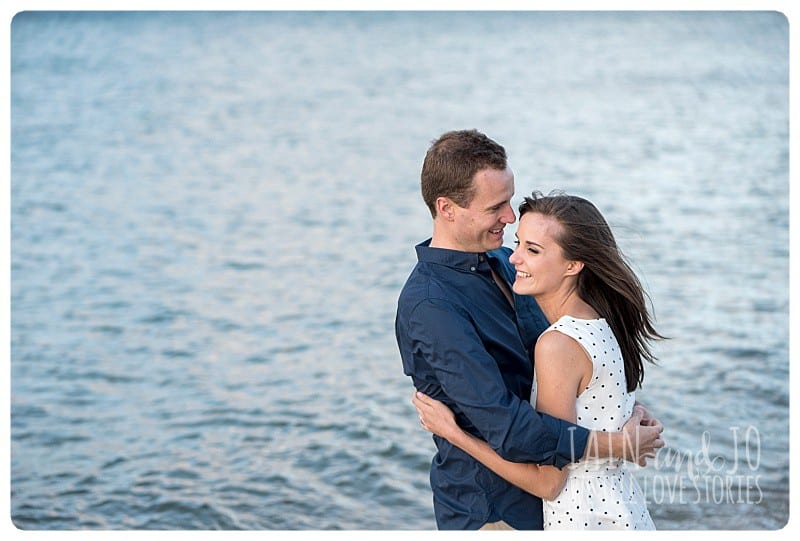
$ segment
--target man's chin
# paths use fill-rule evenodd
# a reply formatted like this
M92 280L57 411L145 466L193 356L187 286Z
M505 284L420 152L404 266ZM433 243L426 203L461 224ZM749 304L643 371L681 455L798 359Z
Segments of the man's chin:
M503 239L501 238L499 239L492 239L486 243L486 247L485 251L489 251L498 249L503 246Z

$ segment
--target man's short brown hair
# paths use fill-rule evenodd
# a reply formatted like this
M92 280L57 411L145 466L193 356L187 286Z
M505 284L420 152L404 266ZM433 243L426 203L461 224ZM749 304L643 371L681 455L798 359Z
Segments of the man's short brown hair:
M503 147L482 133L474 129L447 132L433 142L426 154L421 173L421 189L424 200L435 219L436 215L436 200L440 197L448 197L461 207L468 207L475 193L473 178L476 173L487 168L505 170L507 166L506 152Z

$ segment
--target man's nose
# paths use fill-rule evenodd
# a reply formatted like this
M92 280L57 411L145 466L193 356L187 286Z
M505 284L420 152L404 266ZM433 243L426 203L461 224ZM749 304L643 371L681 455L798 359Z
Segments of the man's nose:
M510 204L508 204L505 209L503 214L501 218L505 224L510 224L516 222L516 216Z

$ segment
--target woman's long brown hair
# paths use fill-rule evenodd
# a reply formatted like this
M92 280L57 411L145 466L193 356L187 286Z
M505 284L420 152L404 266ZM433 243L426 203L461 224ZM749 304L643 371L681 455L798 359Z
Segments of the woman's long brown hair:
M620 346L624 363L627 388L628 392L633 392L641 385L644 375L643 359L653 363L657 360L649 348L649 340L665 338L655 330L645 302L646 295L637 276L625 260L617 245L612 232L605 219L596 207L586 199L561 193L544 196L539 192L534 192L531 197L526 197L519 208L520 218L529 211L556 218L562 226L562 234L555 239L561 248L565 259L583 262L584 266L578 275L577 284L578 295L603 317L609 324Z

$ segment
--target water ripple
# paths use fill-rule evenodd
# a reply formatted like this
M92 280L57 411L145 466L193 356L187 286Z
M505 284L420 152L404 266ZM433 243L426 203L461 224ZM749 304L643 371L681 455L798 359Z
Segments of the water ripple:
M676 450L694 451L706 426L721 447L732 447L728 426L756 426L762 435L763 505L653 505L658 527L779 528L788 518L789 274L788 28L776 13L224 13L23 12L12 21L11 154L11 518L22 529L433 529L428 470L434 448L430 435L417 425L393 334L396 297L415 261L413 245L430 235L430 217L419 196L420 152L457 117L506 143L521 192L559 188L591 198L604 211L652 295L659 326L672 340L658 345L661 363L649 369L639 397L663 417ZM493 75L474 85L474 73Z

